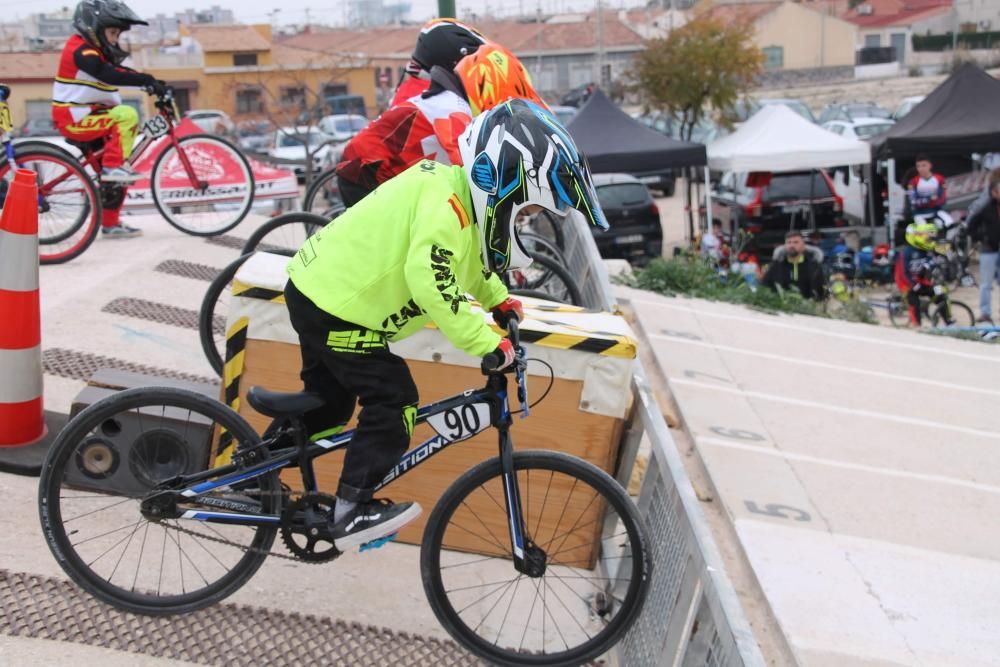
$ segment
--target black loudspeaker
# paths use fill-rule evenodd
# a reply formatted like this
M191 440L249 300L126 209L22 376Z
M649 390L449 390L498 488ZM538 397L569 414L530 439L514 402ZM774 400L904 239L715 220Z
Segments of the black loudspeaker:
M138 413L134 410L124 411L107 419L79 444L75 454L75 464L67 474L67 485L82 489L116 494L141 495L163 480L182 474L189 474L206 469L213 433L213 423L200 415L184 410L168 407L164 409L149 409ZM114 394L115 390L88 385L73 401L71 417L89 405Z

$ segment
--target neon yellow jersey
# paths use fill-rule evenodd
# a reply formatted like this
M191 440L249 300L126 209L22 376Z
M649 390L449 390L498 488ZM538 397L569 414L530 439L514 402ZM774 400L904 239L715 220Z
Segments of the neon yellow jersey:
M472 207L467 178L461 166L447 166L425 159L388 181L311 238L303 245L287 267L292 283L319 308L343 320L386 333L390 341L406 338L432 320L453 345L473 356L482 356L496 349L501 337L487 325L482 316L471 311L466 294L472 294L485 308L492 308L507 298L507 290L496 274L487 274L482 263L479 236L470 212Z

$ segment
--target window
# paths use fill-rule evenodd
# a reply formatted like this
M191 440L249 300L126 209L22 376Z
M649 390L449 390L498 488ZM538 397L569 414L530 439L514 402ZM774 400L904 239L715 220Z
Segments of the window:
M237 114L252 113L259 113L264 111L262 90L258 89L244 89L236 92L236 110Z
M783 47L779 46L770 46L762 49L765 60L764 65L765 69L779 69L783 67Z
M821 172L815 171L778 174L773 175L770 183L764 190L763 202L798 200L810 200L810 194L813 199L824 198L832 196L829 185Z
M552 91L557 90L558 86L557 81L557 77L558 73L554 65L545 65L539 70L535 70L534 81L536 90L543 91Z
M233 63L235 67L254 66L258 65L258 57L256 53L238 53L233 55Z
M612 78L612 68L611 64L603 64L601 68L600 77L600 85L606 88L610 86Z
M591 63L572 63L570 66L570 79L569 84L571 88L575 88L589 84L593 81L593 69Z
M306 105L306 91L304 87L300 86L293 86L291 87L282 87L280 93L280 103L283 108L291 108L304 109Z
M876 48L881 46L881 34L868 34L864 36L864 46L867 48Z
M647 187L639 183L624 183L597 187L598 199L603 209L615 209L644 204L651 200Z
M348 86L345 84L336 84L330 83L324 85L322 93L324 98L348 94Z

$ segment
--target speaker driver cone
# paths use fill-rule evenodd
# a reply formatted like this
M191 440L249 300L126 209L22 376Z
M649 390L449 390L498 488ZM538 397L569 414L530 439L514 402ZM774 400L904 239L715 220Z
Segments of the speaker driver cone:
M85 441L77 451L76 456L77 467L84 475L92 479L105 479L115 473L118 468L120 460L118 452L112 443L102 438L92 438Z

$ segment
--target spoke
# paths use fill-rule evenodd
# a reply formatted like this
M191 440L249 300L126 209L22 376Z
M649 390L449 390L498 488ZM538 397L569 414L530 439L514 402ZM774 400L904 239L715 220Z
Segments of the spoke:
M511 601L503 618L499 629L497 633L497 638L494 643L495 647L499 643L504 625L505 625L511 609L516 598L516 593L519 587L521 578L518 578L513 590Z
M580 630L589 640L593 638L583 627L576 618L574 614L570 610L556 590L550 586L548 584L544 576L543 579L544 585L548 587L556 598L556 599L571 618ZM583 598L581 598L586 603L589 609L589 601ZM555 624L555 620L553 616L553 621Z
M507 590L509 590L512 584L515 584L523 578L524 574L520 574L517 578L510 583L508 583L498 599L483 617L473 630L477 634L479 629L492 613L493 611L506 595Z
M559 636L567 650L571 649L563 633L547 603L546 597L543 594L543 606L544 612L547 612ZM543 592L549 590L549 587L543 576L542 580Z
M496 560L496 557L490 556L471 561L439 567L440 570L451 569L451 568L462 567L473 564L475 564L491 560Z
M541 508L535 530L530 534L537 535L540 528L541 521L543 516L549 492L551 488L552 480L554 476L554 471L550 471L550 475L543 499L542 507Z
M167 527L160 525L164 532L163 541L161 552L161 559L157 587L157 597L160 593L162 584L163 569L165 562L165 555L167 536Z
M138 532L139 528L137 525L136 527L129 536L128 540L111 573L106 580L110 583L113 579L114 575L115 574L135 535ZM148 527L148 520L146 524Z
M518 648L518 651L523 650L524 641L530 624L539 595L539 588L537 580L532 580L533 585L535 586L536 594L532 601L532 605L529 612ZM543 625L544 623L544 611L543 613ZM544 646L544 640L543 642L543 648Z
M445 590L445 593L450 593L476 589L489 586L504 585L516 580L517 578L500 581L496 581L450 589Z
M75 548L80 545L120 531L130 529L145 520L144 518L140 518L136 523L126 525L106 532L83 540L79 542L70 545Z
M189 534L189 535L197 546L198 546L217 562L223 569L228 571L229 567L224 564L214 553L208 550L196 536Z
M139 524L144 520L142 519L131 527L133 528L131 533L122 538L93 560L87 563L87 568L91 566L113 550L119 545L132 537L138 529Z
M571 547L566 548L547 555L552 558L562 553L565 553L586 547L591 547L593 544L586 543ZM626 531L604 538L604 540L613 540L620 537L629 535L627 529ZM596 519L578 527L583 528L599 522Z
M144 552L145 545L147 540L150 522L147 522L144 529L143 539L141 545L139 558L137 564L135 573L132 584L131 591L134 592Z
M579 592L572 587L560 576L553 572L552 575L558 580L568 589L589 606L591 602ZM580 577L586 580L598 591L601 592L605 591L604 587L600 586L586 578ZM549 574L548 570L545 574Z
M470 530L454 522L450 522L448 527L455 527L460 529L476 538L481 539L485 542L489 543L489 540L485 539L481 534ZM495 541L493 543L506 554L507 548Z
M184 534L178 532L176 537L172 537L177 545L179 550L179 560L181 556L188 561L202 579L206 586L210 584L207 579L189 555L188 552L183 549L180 542L180 537ZM186 591L182 569L181 574L183 592L187 592Z
M501 541L485 523L473 509L463 500L462 505L466 507L473 515L476 520L480 523L494 541L494 542L502 551L506 552L506 548Z
M504 585L501 585L492 591L481 597L457 611L457 615L461 615L465 611L473 606L486 599L498 591L505 587L509 587L516 579L512 579ZM518 579L519 578L524 575L519 575Z
M568 532L563 538L556 550L557 553L565 544L569 536L576 530L579 523L587 513L599 495L595 489L594 495L589 502ZM555 540L552 540L548 543L550 544Z
M115 507L136 499L137 498L129 497L101 508L95 509L73 517L69 519L64 520L62 524L66 524L81 518ZM96 496L102 498L106 499L106 496ZM61 496L59 500L63 500Z
M566 501L564 503L558 520L553 528L553 536L557 533L569 505L569 501L572 497L576 486L579 480L575 478L569 492L566 497ZM554 541L551 539L544 545L543 549L546 549Z

